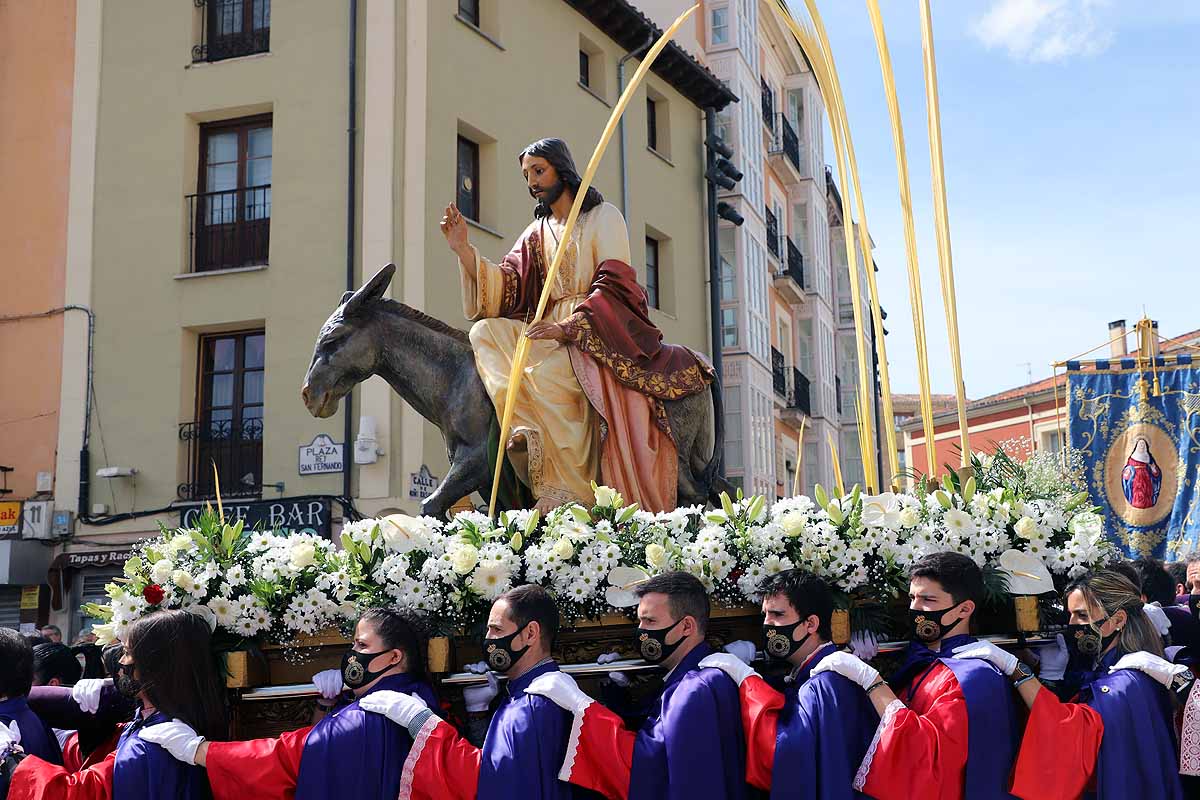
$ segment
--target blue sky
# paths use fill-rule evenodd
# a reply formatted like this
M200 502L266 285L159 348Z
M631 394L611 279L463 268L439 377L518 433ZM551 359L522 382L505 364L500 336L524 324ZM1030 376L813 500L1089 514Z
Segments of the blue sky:
M1200 3L1178 0L933 0L950 218L966 389L973 399L1026 382L1029 362L1034 380L1049 376L1051 363L1105 342L1108 321L1125 317L1131 325L1145 310L1168 336L1200 328L1200 269L1195 262L1193 240L1200 226ZM887 312L889 358L894 392L916 392L917 378L894 156L878 61L863 0L820 1L847 103L879 273L880 296ZM953 391L934 237L917 0L881 0L907 137L934 392ZM790 0L796 18L805 19L802 2Z

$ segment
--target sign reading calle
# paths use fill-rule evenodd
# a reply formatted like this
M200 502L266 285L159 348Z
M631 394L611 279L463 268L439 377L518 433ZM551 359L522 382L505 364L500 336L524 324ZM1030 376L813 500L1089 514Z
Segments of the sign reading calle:
M317 434L310 444L299 446L298 472L301 476L336 473L342 472L344 461L344 444L334 442L328 434Z
M274 501L260 501L241 503L225 502L223 507L226 518L230 523L240 518L248 529L259 527L265 531L279 531L285 533L305 533L318 535L327 538L331 538L331 501L327 498L284 499ZM180 523L183 528L194 527L199 516L204 510L200 507L192 507L182 511Z
M439 479L431 474L430 469L425 465L421 465L419 473L410 473L410 486L408 495L410 499L423 500L429 497L438 485Z

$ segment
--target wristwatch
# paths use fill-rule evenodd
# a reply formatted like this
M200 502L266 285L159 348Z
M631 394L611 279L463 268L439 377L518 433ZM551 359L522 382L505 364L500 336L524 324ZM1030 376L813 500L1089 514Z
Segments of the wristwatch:
M1034 673L1029 666L1019 660L1010 676L1014 687L1018 687L1035 677Z

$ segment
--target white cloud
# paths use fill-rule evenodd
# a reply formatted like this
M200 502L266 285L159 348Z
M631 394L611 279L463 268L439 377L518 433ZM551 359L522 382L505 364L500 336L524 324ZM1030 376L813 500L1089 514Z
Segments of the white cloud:
M1095 55L1104 51L1113 42L1114 34L1099 18L1103 9L1110 5L1110 0L995 0L986 13L972 23L971 32L988 48L1004 48L1012 58L1034 62L1049 62L1062 61L1075 56Z

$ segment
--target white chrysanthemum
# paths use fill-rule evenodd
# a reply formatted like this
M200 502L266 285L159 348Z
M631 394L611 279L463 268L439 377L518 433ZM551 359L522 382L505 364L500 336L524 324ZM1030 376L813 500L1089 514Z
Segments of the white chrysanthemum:
M496 598L510 587L511 571L503 564L490 561L477 566L469 580L470 587L483 598L491 600Z
M960 509L954 508L946 511L943 520L948 530L958 536L969 536L975 533L977 529L977 525L971 515Z
M236 621L238 614L238 607L234 602L224 597L216 597L208 603L208 607L214 615L218 625L225 627L229 627Z

